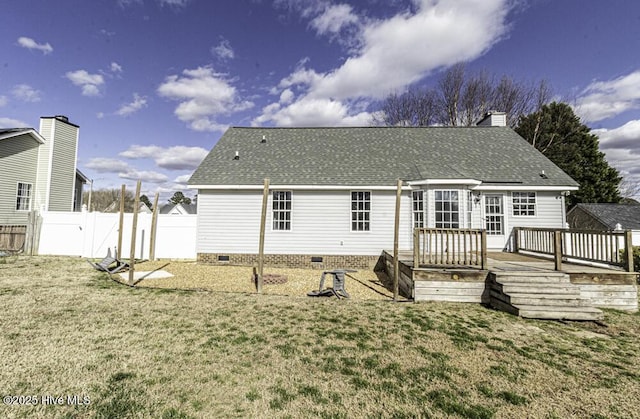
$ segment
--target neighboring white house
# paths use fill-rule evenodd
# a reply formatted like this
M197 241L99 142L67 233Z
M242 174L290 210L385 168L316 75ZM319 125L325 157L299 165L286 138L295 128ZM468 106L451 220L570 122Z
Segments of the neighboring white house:
M192 215L197 214L197 204L186 204L182 203L174 204L169 203L164 205L160 207L159 212L160 214L181 215Z
M578 189L577 183L511 129L504 126L504 114L489 115L478 127L432 127L294 128L229 128L191 177L188 185L198 192L197 254L200 262L253 264L258 253L260 220L264 178L270 179L265 247L266 263L278 265L364 267L375 265L382 250L393 248L395 203L397 178L403 181L400 212L400 249L411 249L413 227L422 227L487 229L489 249L504 249L514 226L563 228L565 224L564 197L570 191ZM500 126L486 126L497 122Z
M32 128L20 128L0 129L0 225L26 225L30 210L51 211L79 211L81 207L82 186L88 180L77 168L77 151L79 127L63 116L41 117L39 131Z

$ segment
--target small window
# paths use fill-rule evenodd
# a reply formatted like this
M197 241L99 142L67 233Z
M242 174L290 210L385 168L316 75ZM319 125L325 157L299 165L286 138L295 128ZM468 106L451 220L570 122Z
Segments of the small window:
M435 228L460 228L459 196L458 191L452 190L435 190Z
M23 183L19 182L17 188L16 211L31 211L31 203L32 191L33 185L29 183Z
M273 230L283 231L287 231L291 230L291 201L292 195L291 191L272 191L273 221Z
M370 220L371 198L371 193L368 191L355 191L351 193L351 231L370 231Z
M536 216L536 192L512 192L513 216Z
M412 202L413 220L414 228L421 228L425 227L425 222L424 199L424 190L417 190L412 192Z

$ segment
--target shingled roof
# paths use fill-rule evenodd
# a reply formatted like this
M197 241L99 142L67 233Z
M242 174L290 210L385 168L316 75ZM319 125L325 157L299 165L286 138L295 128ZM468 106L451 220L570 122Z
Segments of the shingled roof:
M261 185L264 178L269 178L272 185L375 186L391 186L399 178L405 181L435 179L474 179L487 184L510 184L526 186L559 187L578 187L576 182L510 128L502 127L424 127L420 128L398 127L328 128L252 128L234 127L227 130L191 177L189 184L196 186L235 185Z
M580 210L589 215L602 224L612 230L616 228L616 224L620 224L622 229L640 230L640 205L628 204L619 204L603 203L589 204L579 203L570 212L575 212Z

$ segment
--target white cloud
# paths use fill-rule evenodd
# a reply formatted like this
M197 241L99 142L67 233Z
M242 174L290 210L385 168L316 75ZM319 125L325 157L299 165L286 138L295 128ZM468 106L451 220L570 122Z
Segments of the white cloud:
M300 93L295 101L274 111L273 105L263 108L263 114L254 120L254 125L269 122L292 125L314 123L310 109L318 111L317 124L324 124L330 120L338 125L351 124L361 121L366 115L359 109L352 109L352 104L362 105L363 100L379 99L421 79L433 71L463 61L472 60L483 54L504 36L507 30L506 16L514 3L510 0L488 0L484 1L468 0L415 0L415 12L404 11L384 20L371 20L360 23L359 30L356 34L358 48L339 67L325 73L306 68L307 63L303 63L292 73L281 80L278 86L280 90L295 88ZM324 21L326 30L341 27L342 22L356 22L352 9L342 9L342 15L334 10L333 21L327 14L330 8L314 9L309 6L302 14L315 15L317 25ZM329 107L321 111L322 104Z
M28 127L30 126L26 123L22 121L15 119L8 118L4 117L0 117L0 128L21 128Z
M117 115L122 116L128 116L147 106L147 98L134 93L133 96L133 101L127 104L122 105L116 112Z
M211 53L218 58L224 61L235 58L235 53L229 41L223 38L220 43L216 46L211 48Z
M188 175L183 175L179 176L174 179L174 182L178 184L185 185L187 184L192 175L190 174L186 174Z
M593 130L591 131L599 137L601 149L626 149L632 154L640 154L640 120L632 120L617 128L613 129L601 129Z
M11 92L14 97L22 101L27 102L33 103L41 101L40 95L40 91L37 90L26 84L15 85Z
M332 34L338 34L344 27L359 23L359 17L353 13L353 9L350 5L344 4L340 4L338 5L331 5L326 8L323 13L315 17L310 23L319 35Z
M154 183L163 183L168 181L168 177L162 173L151 171L139 171L134 169L130 169L129 171L117 174L120 178L132 180L139 180L143 182Z
M626 111L640 108L640 69L636 71L609 81L596 81L592 83L584 89L577 101L576 111L585 122L594 122L609 118L620 114Z
M130 159L142 159L144 158L153 159L158 167L171 170L195 170L208 153L208 151L200 147L176 146L167 148L153 145L147 146L133 145L123 152L119 153L120 156Z
M197 67L199 68L183 70L182 76L174 75L168 76L162 84L156 89L159 95L179 102L174 112L179 119L188 124L191 129L198 131L218 131L226 129L226 125L217 122L217 117L248 109L254 106L253 102L240 100L235 87L221 74L217 73L210 67Z
M96 96L100 94L99 87L104 84L104 77L99 74L91 74L84 70L76 70L78 71L68 72L67 71L66 76L73 84L82 88L82 94L85 96Z
M6 106L8 102L8 98L6 96L2 95L0 95L0 107Z
M19 46L29 49L33 49L41 51L46 55L54 51L52 47L49 43L40 44L31 38L25 37L19 37L17 42Z
M131 170L131 167L127 163L120 160L109 158L92 158L84 167L94 170L99 173L116 173L125 172Z
M110 68L111 72L116 73L120 73L123 71L122 66L115 62L113 62L110 64Z
M188 4L190 0L159 0L159 4L162 6L166 5L172 7L184 7Z

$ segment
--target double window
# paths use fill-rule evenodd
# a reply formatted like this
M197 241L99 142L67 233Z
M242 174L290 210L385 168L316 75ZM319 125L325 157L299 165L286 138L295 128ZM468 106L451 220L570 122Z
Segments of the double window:
M25 183L19 182L17 186L16 211L29 211L31 208L31 204L33 185L29 183Z
M292 197L291 191L272 191L272 198L273 220L272 230L287 231L291 230L291 219Z
M536 192L512 192L512 196L513 216L536 216Z
M371 193L368 191L353 191L351 194L351 231L370 231L370 222L371 200Z
M454 190L435 190L435 228L460 228L459 196L459 192Z

